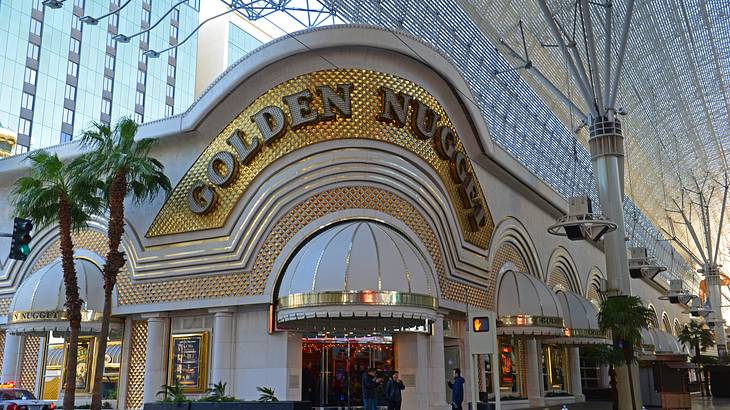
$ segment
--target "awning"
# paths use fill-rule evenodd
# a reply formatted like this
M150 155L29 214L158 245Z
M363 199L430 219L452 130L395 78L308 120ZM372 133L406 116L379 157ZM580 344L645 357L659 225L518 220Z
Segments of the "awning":
M10 304L6 332L13 334L32 334L45 335L48 331L53 331L58 334L68 334L69 328L65 306L66 298L61 259L57 259L32 274L20 284ZM94 261L99 258L91 258L88 252L82 251L77 251L74 261L78 282L80 299L84 301L82 308L82 314L81 335L87 335L98 334L100 330L100 323L103 310L103 281L101 269Z
M438 305L435 277L425 258L415 246L399 232L385 225L372 221L350 221L329 227L304 244L289 261L280 281L276 309L277 328L304 332L336 330L365 331L424 331L428 324L436 319Z
M557 291L556 297L561 306L564 317L565 327L563 336L548 341L552 343L580 345L607 344L612 343L599 328L597 317L598 313L594 305L586 298L573 292L565 291Z
M562 309L555 296L545 283L533 276L521 272L507 271L501 277L497 291L497 335L504 335L562 336L564 325Z
M656 328L653 328L648 331L653 335L654 345L654 352L657 354L686 354L682 346L674 336L666 332Z
M51 345L47 351L46 362L46 366L51 368L58 367L58 368L62 367L64 360L64 350L63 345ZM120 362L122 349L120 343L114 343L107 346L105 359L106 363L106 366L119 366Z

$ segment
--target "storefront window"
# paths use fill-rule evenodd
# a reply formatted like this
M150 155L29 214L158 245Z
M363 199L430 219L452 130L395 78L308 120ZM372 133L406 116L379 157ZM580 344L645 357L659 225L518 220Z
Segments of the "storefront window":
M543 371L544 385L546 396L553 395L559 395L566 394L566 376L567 362L566 351L562 346L552 345L543 345Z
M599 381L600 367L595 360L592 360L583 356L583 349L581 349L580 365L581 379L581 384L583 389L590 389L599 387Z
M64 338L54 335L52 331L48 339L48 347L46 353L44 373L43 384L43 391L41 397L44 400L58 400L62 384L61 378L62 376L62 370L65 359Z
M502 398L511 399L521 398L522 396L520 389L519 376L519 358L517 354L517 345L513 338L505 337L498 337L499 353L499 372L500 392Z

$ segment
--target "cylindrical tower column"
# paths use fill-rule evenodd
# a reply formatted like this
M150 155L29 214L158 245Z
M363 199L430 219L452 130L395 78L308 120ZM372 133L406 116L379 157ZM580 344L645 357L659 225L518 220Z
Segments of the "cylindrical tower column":
M613 295L630 295L631 291L627 252L625 238L626 237L623 205L624 197L624 141L621 124L618 119L609 119L602 117L594 120L590 126L590 149L602 212L608 219L617 225L617 229L604 235L604 244L607 276L609 287L609 293Z
M527 350L527 373L527 393L530 406L535 407L541 407L545 405L545 401L542 393L543 373L541 363L542 346L538 340L532 338L526 340Z
M212 339L212 365L210 383L225 382L232 388L232 379L233 357L232 353L233 341L233 309L223 309L211 310L214 314L214 325ZM227 390L227 395L231 392Z
M718 355L721 358L727 356L727 337L725 327L725 322L722 314L721 281L719 269L716 265L710 267L709 265L704 267L707 289L707 294L713 311L710 314L707 321L714 324L714 330Z
M570 380L571 392L577 401L581 402L585 400L585 397L582 392L582 385L580 367L580 354L579 347L575 346L568 347L568 357L570 365Z

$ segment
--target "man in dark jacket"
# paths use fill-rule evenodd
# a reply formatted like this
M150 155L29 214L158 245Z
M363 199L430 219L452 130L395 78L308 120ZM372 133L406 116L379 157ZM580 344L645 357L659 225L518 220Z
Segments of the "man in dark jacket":
M462 410L462 404L464 397L464 385L465 379L461 376L461 372L459 368L455 368L453 372L454 376L453 382L449 381L448 385L452 390L452 410Z
M377 394L376 389L383 381L382 379L376 378L376 371L374 368L370 368L367 373L363 374L362 381L362 390L364 406L364 410L377 410Z
M388 410L401 410L401 402L402 400L401 391L405 389L405 385L399 377L399 373L397 371L392 374L390 379L386 385L386 395L388 402Z

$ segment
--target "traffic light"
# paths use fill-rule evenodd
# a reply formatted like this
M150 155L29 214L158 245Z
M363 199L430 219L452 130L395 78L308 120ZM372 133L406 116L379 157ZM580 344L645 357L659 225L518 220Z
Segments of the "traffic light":
M33 225L31 221L26 219L16 217L14 221L14 225L11 243L10 254L9 258L24 261L30 253L30 248L29 244L32 238L30 233L33 228Z
M472 320L472 331L476 333L487 332L489 331L489 318L487 317L474 317Z

